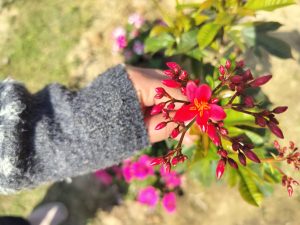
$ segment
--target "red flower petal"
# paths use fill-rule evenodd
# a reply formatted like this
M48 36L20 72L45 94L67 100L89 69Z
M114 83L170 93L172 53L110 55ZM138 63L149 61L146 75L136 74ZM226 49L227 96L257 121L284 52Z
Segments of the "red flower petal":
M192 119L197 115L198 111L195 109L196 110L191 110L192 107L194 107L194 104L190 104L188 105L184 105L178 110L177 111L174 117L174 121L182 122L187 121Z
M212 92L210 87L206 84L203 84L199 86L196 92L196 96L199 101L203 101L207 102L211 97Z
M219 146L220 144L220 138L218 134L217 133L215 126L210 124L210 125L207 126L207 131L208 135L212 141L213 141L215 145Z
M186 93L187 97L190 102L194 102L192 101L197 97L196 94L198 88L196 84L192 81L189 81L187 84L186 89Z
M207 125L209 117L209 112L207 111L203 111L203 115L201 117L200 114L198 114L196 122L197 122L197 123L200 127L203 132L206 132L207 130Z
M210 118L213 120L217 121L222 120L226 118L226 114L224 110L221 106L214 104L210 104Z

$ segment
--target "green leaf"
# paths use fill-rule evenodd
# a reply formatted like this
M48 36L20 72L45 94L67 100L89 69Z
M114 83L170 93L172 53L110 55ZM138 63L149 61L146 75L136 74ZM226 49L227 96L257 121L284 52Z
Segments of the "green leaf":
M244 125L250 126L253 127L257 127L254 122L254 117L248 114L243 113L232 110L226 110L226 114L227 114L226 120L224 120L225 125L227 126Z
M253 25L255 27L255 31L258 32L263 32L274 31L281 27L283 25L277 22L254 22Z
M293 0L248 0L244 7L248 9L257 10L262 10L271 11L278 8L290 5L295 4L295 1Z
M157 36L161 34L161 33L165 33L169 31L171 29L166 26L158 25L157 25L155 26L151 29L150 36L151 37Z
M256 206L260 206L261 203L263 198L263 195L259 188L251 176L247 171L246 169L240 167L238 171L239 171L240 178L239 187L239 191L243 199L250 204Z
M184 54L186 54L186 55L191 57L195 59L200 61L203 57L204 55L203 51L198 48L193 50L192 50Z
M271 36L264 34L258 33L256 39L257 44L265 49L270 53L276 56L285 59L294 57L292 55L291 48L287 43L281 40Z
M170 34L164 33L156 37L148 37L145 41L145 52L148 53L154 53L164 48L166 48L170 47L174 44L175 40L174 39Z
M204 25L200 28L200 29L197 36L197 39L200 49L203 49L209 45L214 39L218 32L221 27L221 25L216 24L212 23L208 23Z
M180 39L179 43L177 47L177 53L184 53L190 50L197 45L197 34L198 30L194 30L187 32L183 33Z

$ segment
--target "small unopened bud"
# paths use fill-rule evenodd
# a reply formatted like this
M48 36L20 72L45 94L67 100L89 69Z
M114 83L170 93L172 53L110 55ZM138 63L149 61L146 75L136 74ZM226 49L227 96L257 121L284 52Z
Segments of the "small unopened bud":
M171 168L171 164L172 163L168 162L164 164L164 169L166 173L170 173Z
M262 162L260 160L254 152L250 150L246 150L245 152L244 150L244 154L247 155L245 156L254 162L258 163Z
M272 112L278 114L285 112L288 108L287 106L278 106L280 107L276 107L275 110L274 108Z
M263 127L265 127L267 123L266 119L264 117L260 116L256 116L255 119L255 123L260 126Z
M177 88L181 86L182 85L178 82L174 80L162 80L162 83L166 86L172 88Z
M239 152L238 156L240 163L244 166L246 166L246 159L245 155L241 152Z
M227 154L228 155L227 151L223 149L219 149L217 152L218 154L224 158L227 158Z
M161 102L163 103L160 103L154 106L153 107L150 113L151 115L155 115L161 113L161 112L165 105L165 102Z
M181 69L181 67L175 62L167 62L166 65L172 70L176 73L178 73Z
M153 166L161 164L163 162L163 158L160 157L158 158L153 159L150 163L150 166Z
M246 107L250 108L254 107L254 100L251 96L247 96L244 98L244 102L246 106Z
M272 75L264 75L266 76L262 76L257 78L248 84L250 84L250 86L254 87L258 87L263 85L267 83L272 77Z
M157 94L162 94L163 96L166 92L165 89L161 87L157 87L156 89L155 87L155 90Z
M235 152L236 151L240 149L240 145L236 142L233 142L232 144L232 148Z
M243 60L239 60L241 61L236 62L236 67L239 68L243 68L245 64Z
M230 78L231 82L232 82L236 84L240 84L243 80L242 76L236 75Z
M245 71L242 76L244 81L248 81L253 79L253 76L250 70L249 69Z
M235 169L238 169L238 165L232 158L228 158L228 162L231 167Z
M222 176L225 170L226 163L225 159L220 159L217 165L216 172L217 179L220 179Z
M183 70L182 69L180 76L179 75L179 80L182 80L183 81L188 79L188 75L187 71Z
M175 158L174 156L171 162L173 166L174 164L174 166L178 164L179 162L180 157L179 156L175 156Z
M288 193L289 197L291 197L293 193L293 189L291 185L288 185L287 188Z
M172 102L168 104L167 109L169 110L173 110L175 108L175 104Z
M170 136L173 138L176 138L179 134L180 133L179 128L174 128L172 131Z
M181 88L181 93L184 95L186 95L186 88L184 87Z
M220 128L219 129L220 133L224 136L228 135L228 130L226 128L222 127Z
M230 60L226 60L225 66L227 70L229 70L231 66L231 64Z
M271 121L270 120L267 124L272 133L276 135L278 137L282 139L284 138L284 136L281 130L277 125L277 124Z
M219 65L219 71L221 75L225 75L225 71L226 73L225 68L222 64L220 67Z
M209 101L213 104L215 104L219 102L219 99L217 98L213 98Z
M160 122L162 123L157 124L155 128L155 130L159 130L165 127L166 127L167 123L168 122Z
M176 75L173 70L164 70L164 72L163 70L164 74L173 79L173 77L174 79Z

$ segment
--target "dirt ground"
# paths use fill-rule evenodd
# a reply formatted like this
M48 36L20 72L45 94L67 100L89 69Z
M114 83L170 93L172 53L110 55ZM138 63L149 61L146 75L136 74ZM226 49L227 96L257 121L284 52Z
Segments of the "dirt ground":
M70 211L70 218L64 225L139 225L143 224L192 225L300 225L300 189L295 191L294 197L289 198L285 190L278 186L273 195L265 200L260 208L253 207L244 202L237 191L219 183L209 188L205 188L189 179L184 180L184 187L185 195L179 199L177 212L171 216L158 209L153 211L136 203L126 200L120 205L114 206L121 201L118 195L117 187L103 188L92 176L88 175L72 179L72 183L62 182L40 188L15 196L0 196L0 206L6 204L5 210L0 210L0 214L16 213L25 216L39 201L44 202L57 200L65 203ZM105 69L122 61L120 57L111 53L111 33L114 27L124 24L129 14L137 11L149 18L159 14L154 6L147 0L120 1L116 0L94 0L93 4L98 12L92 19L89 27L81 32L77 42L67 54L66 61L69 65L69 85L80 81L80 86L84 86ZM279 118L287 140L293 140L300 145L300 106L299 102L300 94L298 87L300 87L300 5L298 4L270 13L262 13L257 16L264 19L277 21L284 24L277 35L284 39L292 46L294 59L282 60L274 57L270 57L263 60L248 56L250 67L260 73L271 72L274 76L273 80L262 89L276 106L281 104L289 106L289 110ZM26 197L30 199L30 195L38 197L27 206ZM0 15L0 23L7 24L4 17ZM15 15L17 11L8 11L6 15ZM10 28L1 26L0 33L6 34L3 30ZM26 210L22 214L22 208Z

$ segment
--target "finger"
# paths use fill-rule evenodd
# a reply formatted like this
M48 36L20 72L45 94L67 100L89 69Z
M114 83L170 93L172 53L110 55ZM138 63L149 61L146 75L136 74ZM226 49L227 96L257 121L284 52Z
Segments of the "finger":
M173 122L167 124L167 126L162 129L158 130L155 130L155 128L160 122L165 121L165 119L162 114L158 114L160 115L151 116L147 116L145 119L145 123L148 130L148 134L150 142L153 143L161 141L167 139L170 135L173 129L177 127L177 124ZM174 116L174 112L170 113L170 116Z

